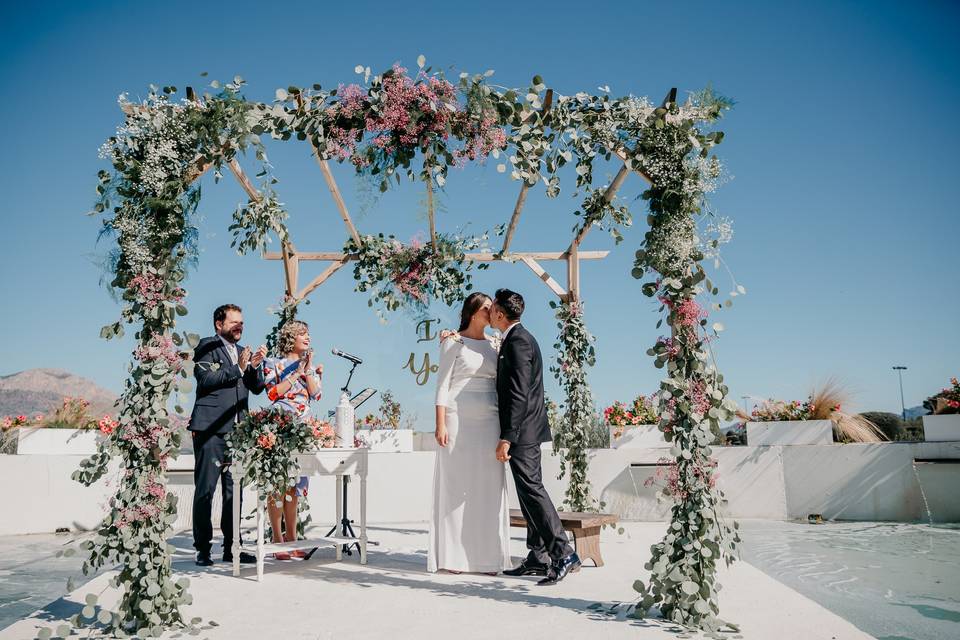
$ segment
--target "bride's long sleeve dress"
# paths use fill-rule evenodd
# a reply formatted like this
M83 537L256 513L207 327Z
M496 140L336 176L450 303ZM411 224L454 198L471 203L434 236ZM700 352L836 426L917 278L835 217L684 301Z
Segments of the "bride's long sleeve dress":
M477 340L460 336L459 340L449 339L442 343L438 372L436 404L445 408L445 422L449 438L448 446L439 448L436 459L428 556L428 572L443 569L464 572L496 572L512 567L509 546L509 512L507 492L506 465L496 460L495 454L500 432L497 404L496 381L498 351L489 339Z

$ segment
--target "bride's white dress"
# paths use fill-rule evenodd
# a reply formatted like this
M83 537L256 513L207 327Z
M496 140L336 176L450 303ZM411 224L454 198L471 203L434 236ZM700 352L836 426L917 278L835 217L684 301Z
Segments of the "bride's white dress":
M495 453L500 431L497 405L496 382L498 352L490 341L460 337L460 341L449 339L442 343L438 372L436 405L446 407L446 423L449 439L447 446L439 448L436 458L428 555L428 572L443 569L466 572L496 572L512 566L509 548L509 517L506 476L506 465L496 460Z

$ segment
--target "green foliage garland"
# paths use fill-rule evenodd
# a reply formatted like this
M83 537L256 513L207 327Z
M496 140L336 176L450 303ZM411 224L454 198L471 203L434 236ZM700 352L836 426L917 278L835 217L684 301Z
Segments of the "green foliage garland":
M590 497L590 484L588 478L587 433L594 419L594 403L586 377L586 367L595 365L594 337L588 332L582 317L582 304L574 302L563 302L559 304L551 301L550 306L555 309L560 331L557 343L553 346L558 351L550 370L562 386L566 395L560 428L554 438L554 451L562 456L560 476L570 473L564 501L564 508L577 512L595 511L596 500Z

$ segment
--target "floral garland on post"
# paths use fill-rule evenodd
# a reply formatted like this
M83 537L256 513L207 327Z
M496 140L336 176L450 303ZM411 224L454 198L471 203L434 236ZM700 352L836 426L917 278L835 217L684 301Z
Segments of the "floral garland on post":
M192 351L200 337L175 331L176 318L187 314L182 286L188 262L196 258L196 230L190 222L201 195L195 181L205 164L219 166L256 141L249 138L249 104L238 93L244 81L238 78L202 103L194 99L173 102L175 87L152 88L145 102L135 105L120 97L127 120L100 150L113 166L113 173L99 171L98 201L94 213L108 213L103 233L116 235L117 247L111 255L112 286L122 292L121 320L103 328L100 336L107 339L124 334L123 324L136 324L138 343L124 392L118 401L118 415L94 455L83 462L73 478L88 486L105 475L111 458L119 458L121 468L117 493L109 500L110 510L98 527L95 537L80 545L89 554L83 566L84 574L111 563L122 566L111 585L123 589L116 611L96 610L97 596L88 594L84 610L71 621L75 627L98 622L119 638L131 634L159 635L165 627L195 625L200 619L185 622L179 606L192 602L186 577L173 581L167 537L176 518L176 497L167 491L165 473L169 459L176 458L186 422L183 408L193 372ZM244 246L258 246L265 229L253 229ZM175 412L168 411L168 399L177 392Z
M588 479L587 432L594 417L594 402L586 377L586 367L595 365L594 337L589 333L583 320L582 303L565 301L558 304L552 300L549 305L555 309L560 333L556 344L557 354L551 370L564 389L566 400L563 406L563 418L553 441L554 453L562 454L559 479L569 471L569 478L563 505L572 511L585 512L595 510L596 500L590 497L590 484Z
M634 614L643 617L652 606L658 606L664 617L686 627L700 629L714 636L730 624L718 619L716 564L722 557L729 565L737 555L737 522L732 528L723 522L718 510L725 497L715 486L716 463L711 457L715 428L735 415L736 403L727 398L728 390L709 353L706 312L695 299L706 291L716 294L699 262L704 258L693 216L702 212L704 194L710 191L719 172L719 162L707 154L723 138L720 132L703 134L696 125L717 120L729 103L707 92L682 105L671 102L649 114L648 135L644 136L628 161L651 177L652 185L642 196L649 202L651 228L645 235L644 248L637 252L634 276L641 279L652 273L655 279L642 285L644 295L660 299L672 336L660 338L649 352L658 368L666 368L668 377L660 382L658 422L673 455L668 492L673 501L670 526L663 540L654 546L652 557L645 566L651 573L648 583L637 580L634 587L642 595ZM714 334L723 328L713 324Z
M355 292L370 292L369 306L375 307L382 320L385 312L406 308L423 312L431 299L440 300L449 306L462 301L473 287L470 272L474 264L466 260L465 253L482 247L488 237L470 238L437 234L435 243L425 243L415 240L409 245L404 245L393 237L363 235L360 248L351 238L345 245L344 252L357 255L353 276L357 282ZM489 265L481 262L476 268L485 270Z

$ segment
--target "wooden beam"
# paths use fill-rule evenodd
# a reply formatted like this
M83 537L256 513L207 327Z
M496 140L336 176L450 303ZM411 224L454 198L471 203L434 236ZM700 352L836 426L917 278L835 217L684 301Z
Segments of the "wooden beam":
M309 294L321 285L335 273L343 267L349 260L351 256L344 256L340 261L336 261L331 264L319 275L312 281L301 291L297 294L295 300L299 302L306 298Z
M320 167L327 185L343 220L351 236L358 247L362 244L359 234L351 219L341 194L330 170L328 162L320 156L318 151L311 142L315 157Z
M528 191L530 187L525 179L524 181L514 208L501 251L502 254L506 254L509 249L511 243L516 229L521 212L524 206Z
M250 199L255 202L259 202L262 200L262 196L252 184L240 166L236 158L230 160L228 165L230 170Z
M426 184L427 194L427 205L429 224L429 231L434 253L436 253L438 248L436 231L434 205L434 197L432 183L432 177L431 175Z
M314 143L313 138L307 135L314 156L319 165L324 176L325 181L338 209L342 219L355 243L358 247L362 244L359 234L350 216L335 180L329 167L328 161L321 155L320 151ZM299 109L305 110L306 106L303 100L302 94L298 93L296 98Z
M295 296L297 290L298 280L298 273L299 259L292 244L286 242L282 244L281 258L283 263L286 287L286 296L291 298Z
M465 254L467 260L476 262L515 261L527 257L540 261L547 261L566 260L569 252L519 252L502 255L498 254L477 252ZM295 252L299 261L329 261L333 262L342 260L351 261L357 259L357 254L345 254L341 252ZM605 258L609 255L610 251L579 251L580 260L596 260ZM265 252L262 257L267 260L283 260L281 252Z
M529 190L529 184L525 178L516 202L506 234L500 254L506 254L512 241L518 222L522 210ZM548 113L551 107L553 98L553 90L549 88L546 92L540 116L542 120Z
M629 157L624 149L618 149L613 153L624 162L624 166L628 166L627 163ZM653 181L645 172L637 168L631 167L627 167L637 174L643 178L652 185Z
M616 193L622 185L629 171L625 163L620 169L605 192L603 198L607 203L611 202ZM592 222L587 221L581 228L571 244L571 249L580 245L592 226Z
M525 264L559 297L564 301L567 297L567 291L548 274L536 260L527 256L521 256L521 261Z
M572 244L567 260L567 272L569 299L572 303L578 301L580 297L580 254L578 246Z

